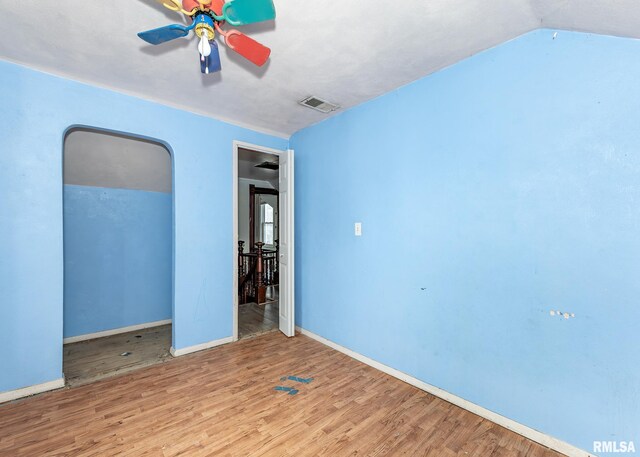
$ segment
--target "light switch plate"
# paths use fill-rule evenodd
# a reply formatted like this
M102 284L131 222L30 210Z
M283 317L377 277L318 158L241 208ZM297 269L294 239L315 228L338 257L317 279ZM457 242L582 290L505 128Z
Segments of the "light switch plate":
M362 223L360 222L356 222L354 225L354 230L355 236L361 236L362 234Z

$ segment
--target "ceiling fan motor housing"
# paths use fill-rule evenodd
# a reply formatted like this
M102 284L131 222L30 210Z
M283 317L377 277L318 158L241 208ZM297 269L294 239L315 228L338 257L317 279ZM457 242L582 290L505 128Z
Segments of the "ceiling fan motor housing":
M205 12L195 14L193 19L195 23L196 21L195 32L198 37L202 37L203 31L207 31L207 40L213 40L215 35L214 28L214 19L210 15Z

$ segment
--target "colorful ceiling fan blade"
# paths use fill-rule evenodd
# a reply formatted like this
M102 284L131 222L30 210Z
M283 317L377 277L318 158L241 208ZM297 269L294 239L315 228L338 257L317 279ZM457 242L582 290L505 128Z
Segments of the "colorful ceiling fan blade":
M178 38L187 36L190 30L195 26L195 21L192 26L186 27L178 24L174 24L138 33L138 36L145 41L153 45L156 45L173 40Z
M156 0L160 3L167 8L173 11L181 11L181 2L178 0Z
M266 62L270 55L271 51L269 48L236 30L231 30L226 32L225 33L225 41L228 47L256 65L261 67Z
M271 20L275 19L276 15L275 8L272 0L233 0L224 4L222 15L227 22L234 26L238 26L265 21Z
M209 6L210 9L217 15L222 15L222 13L225 2L224 0L212 0Z
M200 56L201 72L204 74L208 74L217 72L221 70L221 65L218 45L214 40L209 41L211 48L211 52L209 56Z

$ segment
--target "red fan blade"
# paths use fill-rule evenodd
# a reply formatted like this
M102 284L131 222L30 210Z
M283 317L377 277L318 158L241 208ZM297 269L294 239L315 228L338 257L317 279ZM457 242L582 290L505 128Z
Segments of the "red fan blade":
M209 6L210 10L211 10L217 15L222 15L222 11L224 6L225 0L212 0L210 5Z
M247 59L256 65L261 66L266 62L269 57L271 50L265 46L236 30L231 30L225 33L225 39L227 46Z

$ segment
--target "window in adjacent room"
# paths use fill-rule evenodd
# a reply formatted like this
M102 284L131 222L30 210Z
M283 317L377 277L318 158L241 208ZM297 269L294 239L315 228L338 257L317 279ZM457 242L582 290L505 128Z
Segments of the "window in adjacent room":
M261 238L265 244L272 246L274 243L274 209L270 204L266 203L261 203Z

